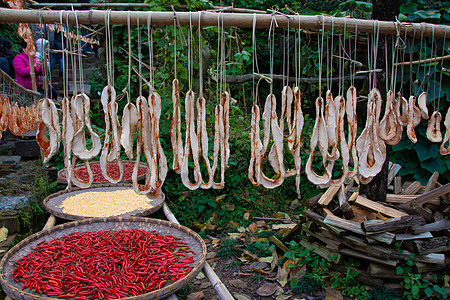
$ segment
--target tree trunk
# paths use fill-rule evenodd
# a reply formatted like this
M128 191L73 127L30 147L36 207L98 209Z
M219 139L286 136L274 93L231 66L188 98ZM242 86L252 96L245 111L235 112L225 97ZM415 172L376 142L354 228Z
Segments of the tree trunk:
M361 185L360 192L361 194L365 194L367 198L376 201L385 201L387 192L387 183L389 159L390 146L386 144L386 158L381 171L366 185ZM377 73L377 87L383 96L387 95L386 86L386 73L389 70L385 70L386 66L386 50L387 52L389 61L391 61L392 54L389 49L393 49L388 38L388 44L385 44L384 35L380 35L379 39L377 60L376 65L376 69L382 69L385 71ZM384 0L373 0L372 3L373 4L372 19L387 21L393 21L399 12L400 1Z

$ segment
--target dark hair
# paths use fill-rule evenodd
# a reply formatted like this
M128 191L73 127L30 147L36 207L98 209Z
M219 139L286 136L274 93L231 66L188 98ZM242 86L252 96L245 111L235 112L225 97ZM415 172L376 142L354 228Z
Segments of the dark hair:
M2 37L1 39L0 37L0 56L11 56L13 55L12 50L12 44L10 40Z

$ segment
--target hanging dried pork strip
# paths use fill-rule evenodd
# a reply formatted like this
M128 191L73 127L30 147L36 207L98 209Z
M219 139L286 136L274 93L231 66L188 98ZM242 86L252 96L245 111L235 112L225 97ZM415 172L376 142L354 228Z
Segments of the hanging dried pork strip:
M309 181L316 185L323 185L329 183L330 179L330 173L327 167L328 148L328 144L327 129L325 120L324 115L324 101L322 97L318 97L316 100L316 118L311 138L310 147L310 154L306 166L305 170L307 177ZM324 175L318 175L312 168L312 163L314 156L314 152L317 145L322 156L322 162L324 169Z
M198 137L195 131L194 112L195 93L190 89L186 94L185 103L186 134L186 136L183 160L180 173L183 184L188 188L192 190L197 189L200 185L202 181L199 162L200 153L199 142ZM194 182L192 183L189 178L189 167L188 169L189 161L189 155L192 152L193 163L194 167Z
M450 107L447 112L446 117L444 123L444 125L446 129L444 138L440 147L440 151L441 155L446 155L450 154ZM447 147L446 145L447 142Z
M116 100L116 92L113 86L107 85L103 90L101 96L101 102L103 107L105 122L105 134L104 145L101 152L100 159L100 166L103 177L112 183L117 183L122 180L123 172L123 166L120 157L120 126L117 115L118 107ZM116 176L108 174L107 165L111 161L116 161L118 166L119 171ZM111 129L112 131L112 140L111 137Z
M123 110L122 121L122 131L120 139L120 142L124 149L127 156L130 160L133 159L133 141L138 121L138 115L136 106L132 103L128 102L125 106Z
M259 123L260 121L260 111L258 105L254 104L252 107L251 130L251 155L248 174L249 179L253 185L258 186L260 181L258 181L261 162L260 152L262 149L262 144L259 133L260 131ZM216 107L216 118L217 120L218 110Z
M71 184L73 181L73 172L71 160L72 146L73 139L75 131L70 110L70 102L68 98L64 97L62 101L62 111L63 115L62 126L62 140L64 152L64 165L66 170L66 174L67 188L70 189ZM76 179L74 180L79 183Z
M204 97L199 97L197 100L197 127L198 139L201 147L202 157L205 164L206 169L208 176L206 183L203 179L199 187L203 189L208 189L213 186L214 178L214 174L212 170L208 155L209 148L208 144L208 137L206 127L206 101ZM215 160L216 166L217 168L217 160ZM218 136L218 133L215 134Z
M408 124L409 115L408 102L404 97L398 97L396 101L396 105L395 105L397 121L398 121L400 125L405 126L409 125Z
M394 105L394 93L388 90L386 103L384 116L380 122L379 129L379 137L385 141L389 141L396 137L397 133L397 122Z
M348 175L349 171L349 161L350 157L349 148L346 140L344 128L344 124L346 109L346 102L344 96L337 96L334 101L337 112L338 113L336 131L336 140L340 146L340 152L342 159L342 174L340 178L335 180L331 179L331 185L337 186L341 186Z
M152 157L151 164L152 167L151 172L151 185L154 190L157 190L161 188L165 180L168 170L167 160L163 150L160 142L159 129L159 125L161 113L161 98L158 93L154 91L149 94L149 102L150 132L150 148Z
M440 128L440 124L442 119L442 117L439 111L434 111L428 122L427 133L427 137L430 141L435 142L441 142L442 140L442 136Z
M427 105L426 107L427 101L427 94L426 92L422 92L418 97L418 103L422 118L427 120L429 119Z
M346 113L348 126L348 141L347 141L349 152L351 155L353 163L353 170L349 170L348 177L353 177L357 174L358 170L358 164L359 164L356 146L357 130L357 115L356 111L357 105L357 94L355 86L351 86L347 91L346 109Z
M72 98L72 110L76 119L75 120L75 128L76 130L73 141L73 153L79 158L86 161L91 159L95 157L99 154L102 147L101 142L99 137L93 130L91 126L90 118L89 114L90 108L90 101L89 97L85 93L81 93ZM92 148L88 150L86 146L85 130L84 129L85 125L86 126L91 136L92 144Z
M359 157L359 173L361 176L361 182L367 184L376 175L380 172L386 157L386 149L384 141L379 138L378 134L379 118L381 111L382 102L381 95L377 88L373 88L369 94L367 105L367 116L366 125L356 143Z
M337 121L338 115L337 108L330 90L326 91L326 103L324 117L327 129L328 145L329 149L331 146L331 153L327 153L327 158L330 169L332 169L332 163L340 157L340 153L337 146L338 142L337 137Z
M53 101L47 98L44 98L39 101L38 105L39 113L39 122L36 137L36 139L39 145L43 150L43 163L47 163L51 158L59 149L60 138L61 134L58 115L56 107ZM49 135L50 139L47 138L46 132L45 132L48 127Z
M230 96L228 92L224 91L221 95L221 104L223 108L223 120L222 118L224 129L224 136L223 140L224 146L224 153L225 165L224 172L226 167L228 167L228 163L230 155L229 139L230 135L229 130L229 110Z
M410 96L408 104L408 117L407 134L412 143L416 143L417 141L417 139L414 128L414 123L415 103L415 98L414 96Z
M170 134L173 153L173 161L172 168L178 175L181 171L181 167L183 160L183 145L181 131L181 116L179 84L178 79L174 79L172 83L172 90L173 110L173 114L171 124Z

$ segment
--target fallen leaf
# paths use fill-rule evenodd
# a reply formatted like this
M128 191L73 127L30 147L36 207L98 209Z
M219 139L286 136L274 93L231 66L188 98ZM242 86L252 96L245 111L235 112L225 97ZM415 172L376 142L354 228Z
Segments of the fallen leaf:
M325 300L342 300L344 299L342 293L338 290L328 287L325 290L326 296Z
M7 228L3 226L4 227L0 228L0 242L2 242L6 240L8 236L8 230Z
M256 232L257 228L257 224L255 223L250 224L247 228L248 230L248 231L253 233Z
M258 221L256 222L258 227L262 227L266 226L266 222L264 221Z
M272 249L271 247L271 251L273 256L272 255L271 269L273 270L277 267L278 261L278 255L274 246Z
M239 279L232 279L234 280L230 280L229 283L232 286L236 288L244 289L247 288L247 283L246 283L243 281Z
M236 239L241 238L245 236L245 233L228 233L228 234L231 240L232 239Z
M306 264L305 264L300 267L295 267L291 269L289 273L289 277L290 279L295 278L300 278L306 271Z
M237 228L238 232L243 233L245 233L245 228L243 227L239 227Z
M253 273L249 273L239 272L238 275L241 276L253 276L254 274Z
M276 300L287 300L291 298L291 296L287 295L280 294L282 295L278 295L276 298Z
M236 300L252 300L251 297L247 296L248 295L238 293L234 293L233 295Z
M245 221L246 220L249 220L249 216L250 216L249 212L246 212L243 217Z
M209 251L206 255L206 259L211 259L216 257L217 255L217 253L212 251L210 253Z
M227 195L228 194L224 194L217 196L215 200L215 201L219 201L226 197Z
M283 287L287 284L288 280L288 273L285 268L278 268L276 279L279 284Z
M236 227L236 228L240 226L239 223L236 222L231 220L228 224L230 227Z
M266 283L256 290L257 294L262 297L266 297L270 296L275 293L276 289L276 285L271 283Z
M211 241L212 246L215 247L219 245L221 240L218 238L214 239Z
M258 259L258 256L245 249L243 253L244 256L244 254L256 260Z
M268 263L262 262L255 262L253 263L249 266L247 267L250 269L266 269L268 267Z
M232 204L228 203L225 203L225 206L228 210L233 211L235 210L235 205L231 203Z
M275 218L282 219L284 218L282 214L283 213L277 212L273 214L274 219Z
M202 282L200 286L201 289L205 289L211 286L211 283L208 281L204 282Z
M201 272L197 275L198 276L195 278L200 280L205 278L205 274L202 272Z
M200 292L195 292L190 294L187 296L187 300L200 300L204 298L204 295L202 291L198 291Z
M267 256L269 257L260 257L259 256L258 261L268 263L272 263L273 259L273 257L271 256Z

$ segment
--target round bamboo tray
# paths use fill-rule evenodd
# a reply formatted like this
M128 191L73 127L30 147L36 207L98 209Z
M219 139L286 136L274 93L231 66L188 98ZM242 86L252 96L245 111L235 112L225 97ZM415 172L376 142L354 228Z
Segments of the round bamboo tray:
M22 284L14 281L12 275L14 268L14 264L17 260L31 252L32 249L36 247L39 242L51 240L76 232L108 230L137 229L148 231L155 231L160 234L170 234L179 238L188 244L191 250L195 251L194 262L190 265L194 268L185 277L175 282L160 289L144 294L138 296L123 298L129 300L160 299L168 296L184 286L196 277L201 270L205 262L207 249L205 244L201 237L193 231L181 225L163 220L137 217L113 217L109 218L94 218L66 223L37 233L25 239L16 245L6 253L0 263L0 284L7 295L14 299L33 300L37 299L48 300L57 298L43 296L33 292L28 289L22 290Z
M50 195L43 200L43 204L47 211L51 214L60 218L70 220L81 220L89 217L86 216L70 214L63 212L63 209L59 207L65 199L71 196L82 193L89 192L103 192L120 190L129 189L133 189L132 184L123 183L115 184L106 183L104 184L96 184L89 188L85 189L77 188L73 188L69 191L65 190L60 191ZM151 197L149 193L148 197L151 199L151 203L152 207L148 209L142 210L136 210L118 216L126 217L129 216L145 216L150 214L160 209L164 203L165 197L164 193L161 191L159 195L155 197Z
M67 184L66 175L67 177L66 169L64 168L60 170L59 170L57 174L57 179L58 183L65 184ZM84 167L84 163L80 163L82 164L78 164L75 166L75 170L79 169ZM138 181L145 179L145 174L138 176ZM123 160L120 162L125 163L136 163L133 161L127 160ZM93 164L100 164L100 162L98 161L93 161L89 163L92 167ZM126 180L123 180L120 182L125 183L130 183L133 181L130 179ZM148 168L146 164L141 162L140 167ZM93 182L94 184L101 183L108 183L108 181L102 182L95 181Z

